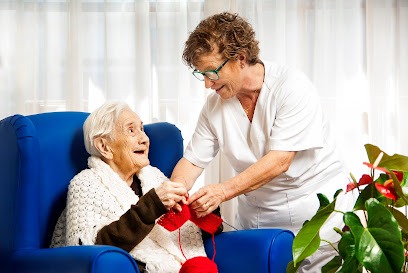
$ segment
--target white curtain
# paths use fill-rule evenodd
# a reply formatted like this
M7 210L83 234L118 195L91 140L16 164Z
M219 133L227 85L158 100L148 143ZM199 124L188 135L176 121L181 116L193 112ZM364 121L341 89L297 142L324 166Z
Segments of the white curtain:
M124 100L132 106L145 122L166 121L176 124L182 131L186 143L189 139L202 105L208 92L192 75L181 59L184 41L200 20L209 15L223 11L237 12L252 23L260 43L262 59L286 64L303 70L318 87L323 106L336 134L342 157L350 171L358 176L366 170L362 163L366 158L363 146L366 142L377 145L390 154L397 153L408 155L408 129L404 122L408 114L408 0L174 0L116 0L97 1L29 0L10 1L0 0L0 119L16 113L25 114L62 110L92 111L105 100ZM223 158L217 158L205 172L197 187L205 183L215 183L231 176L233 172ZM234 200L223 206L223 215L232 225L234 217Z

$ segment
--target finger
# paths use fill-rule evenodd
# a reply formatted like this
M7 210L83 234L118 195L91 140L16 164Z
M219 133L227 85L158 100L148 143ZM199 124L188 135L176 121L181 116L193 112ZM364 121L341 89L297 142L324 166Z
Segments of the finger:
M192 203L190 203L190 208L192 208L194 210L198 211L202 211L207 210L204 207L205 202L203 198L200 198L198 199Z
M213 203L212 205L210 201L207 201L207 203L206 201L202 207L203 208L202 211L213 211L212 206L213 208Z
M177 212L181 212L182 210L182 206L181 208L180 204L176 203L174 207L173 206L173 210Z
M181 202L182 203L185 199L184 195L179 195L172 193L167 193L165 200L166 201L169 203L175 203L173 204Z
M168 195L173 198L176 197L177 197L177 201L179 201L186 198L187 191L184 189L177 189L171 188L167 190Z
M200 198L194 203L189 206L197 212L203 212L208 210L211 206L211 202L209 201L204 201L203 202L204 198Z
M188 202L188 204L192 206L193 210L194 209L203 205L203 202L197 202L198 200L199 199L203 197L206 193L205 191L200 190L198 191L189 197Z
M196 216L199 218L203 217L211 213L213 211L210 209L205 210L207 211L202 211L200 212L196 211Z
M186 205L188 202L187 201L187 197L185 196L184 195L180 201L181 203Z

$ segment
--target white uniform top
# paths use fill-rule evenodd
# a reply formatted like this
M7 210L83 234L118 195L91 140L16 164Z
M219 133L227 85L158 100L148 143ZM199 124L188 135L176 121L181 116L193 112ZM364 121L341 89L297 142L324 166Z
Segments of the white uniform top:
M328 198L332 198L335 191L340 188L344 188L348 181L341 163L336 156L334 139L329 133L329 127L323 116L317 92L311 82L304 74L283 66L265 62L265 79L257 101L252 123L248 119L240 103L236 97L226 100L221 99L216 93L210 94L200 114L194 134L185 151L184 157L192 163L204 169L216 155L220 151L224 154L236 172L241 172L256 162L271 150L290 151L298 151L288 171L273 179L258 189L238 197L238 224L243 228L264 228L273 227L290 229L296 233L305 221L311 218L315 214L319 204L316 193L325 193Z

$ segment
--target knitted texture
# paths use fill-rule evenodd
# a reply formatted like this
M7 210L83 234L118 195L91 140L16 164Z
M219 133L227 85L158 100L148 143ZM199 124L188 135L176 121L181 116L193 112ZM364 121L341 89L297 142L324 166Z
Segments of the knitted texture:
M67 206L61 215L56 225L52 240L51 247L71 245L79 245L79 241L84 245L94 245L98 231L105 226L119 219L132 205L137 203L138 197L128 185L105 163L99 158L91 156L88 160L89 169L84 170L72 179L68 188ZM180 251L177 233L171 233L158 224L151 231L135 248L130 251L130 255L146 264L146 271L150 273L177 273L185 259ZM199 256L206 256L200 230L197 226L190 222L185 224L181 229L183 250L187 258ZM148 166L141 170L138 176L141 182L143 194L156 187L168 179L161 171L154 167Z
M187 220L191 221L203 230L209 233L214 234L222 223L223 222L222 218L212 213L209 214L203 217L197 218L195 211L185 204L181 204L182 210L181 212L176 212L172 210L168 212L158 219L157 223L165 228L170 231L174 231L182 226Z
M193 210L189 207L190 211L190 221L191 221L203 230L209 233L214 234L222 223L223 222L222 218L212 213L209 214L203 217L198 218L196 215L195 211Z
M179 228L183 227L185 223L189 220L195 224L202 229L214 235L218 228L222 223L222 218L212 213L209 214L203 217L198 218L194 210L189 206L185 204L181 204L182 210L179 212L172 211L172 210L161 216L157 223L162 226L166 229L170 231L174 231ZM186 260L183 264L179 272L180 273L218 273L218 268L214 261L209 259L208 257L198 256ZM180 249L182 249L181 237L181 233L179 233L180 245ZM214 250L215 255L215 246L214 237L213 238Z
M174 231L181 227L187 221L191 218L190 211L189 207L185 204L181 204L182 210L181 212L177 212L173 210L171 210L162 216L161 216L157 222L158 224L162 226L169 231Z

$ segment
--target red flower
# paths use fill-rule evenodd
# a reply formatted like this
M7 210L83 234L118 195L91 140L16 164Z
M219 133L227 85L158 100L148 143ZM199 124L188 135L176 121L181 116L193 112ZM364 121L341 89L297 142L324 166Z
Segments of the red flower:
M360 179L358 184L359 186L364 185L366 185L372 183L373 181L372 177L370 175L364 174Z
M356 187L357 189L357 184L353 183L355 182L354 181L350 182L347 186L346 191L347 192L354 190Z
M376 166L378 167L374 167L373 164L366 162L364 162L362 163L372 169L379 170L386 173L389 173L386 168L380 167Z
M390 177L391 178L390 172L385 168L381 167L378 167L378 166L374 168L373 164L366 162L364 162L362 163L372 169L378 170L388 174ZM403 179L403 173L399 171L392 171L396 176L398 180L398 181L402 181Z
M375 185L376 189L384 196L389 199L396 200L399 198L399 197L394 188L394 184L392 179L388 179L383 185L377 182Z
M402 181L403 179L403 173L399 171L393 171L393 172L396 176L398 180L398 181Z
M357 184L353 182L350 182L347 186L346 192L348 192L360 186L369 184L373 182L373 181L372 177L366 174L362 175L362 176Z

